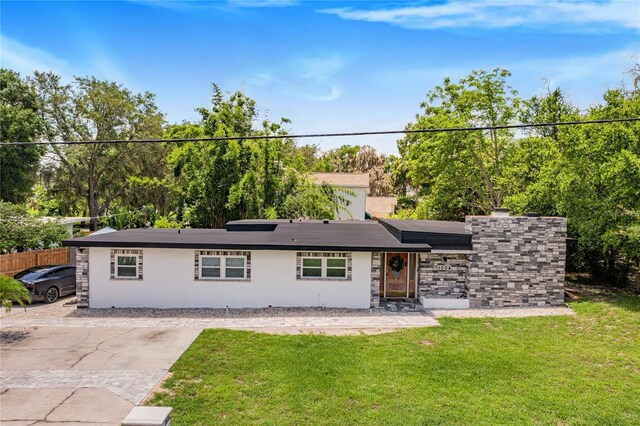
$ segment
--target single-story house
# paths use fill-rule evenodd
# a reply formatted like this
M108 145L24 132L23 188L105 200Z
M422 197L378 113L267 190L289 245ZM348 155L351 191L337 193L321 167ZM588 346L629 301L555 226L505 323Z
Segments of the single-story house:
M171 308L185 307L240 308L283 307L332 307L361 308L378 307L381 298L407 298L419 300L426 308L437 308L557 306L563 304L566 245L566 219L557 217L509 216L507 212L497 212L490 216L468 216L464 222L414 220L344 221L300 220L244 220L228 222L225 229L133 229L65 240L64 245L77 248L77 295L79 308L140 307Z
M341 220L365 220L365 209L366 199L369 189L369 173L312 173L311 178L317 185L326 184L332 186L338 190L346 190L339 194L348 201L348 205L344 205L337 215L336 219Z

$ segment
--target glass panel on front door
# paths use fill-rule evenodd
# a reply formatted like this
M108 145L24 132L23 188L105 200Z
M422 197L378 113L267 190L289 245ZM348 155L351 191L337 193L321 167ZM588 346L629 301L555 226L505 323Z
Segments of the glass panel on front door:
M415 287L416 275L415 271L416 265L416 255L407 253L387 253L384 257L385 261L384 268L384 297L389 298L411 298L415 297Z

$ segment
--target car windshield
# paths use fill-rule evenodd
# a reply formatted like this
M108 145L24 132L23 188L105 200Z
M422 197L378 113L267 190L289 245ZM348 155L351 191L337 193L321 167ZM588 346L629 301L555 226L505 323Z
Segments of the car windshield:
M40 277L42 273L46 272L51 268L49 267L44 268L42 267L39 267L35 268L31 268L23 271L19 273L14 276L16 279L19 279L27 281L36 279Z

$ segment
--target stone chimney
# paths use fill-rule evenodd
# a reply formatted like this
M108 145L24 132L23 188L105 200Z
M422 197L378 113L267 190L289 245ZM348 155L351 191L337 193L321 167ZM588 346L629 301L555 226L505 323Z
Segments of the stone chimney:
M561 306L564 301L564 287L566 252L566 219L559 217L541 217L535 213L524 216L509 216L509 209L495 209L491 216L467 216L465 228L472 236L472 251L469 255L467 281L470 308Z
M509 209L507 208L494 208L493 207L491 216L494 217L509 217Z

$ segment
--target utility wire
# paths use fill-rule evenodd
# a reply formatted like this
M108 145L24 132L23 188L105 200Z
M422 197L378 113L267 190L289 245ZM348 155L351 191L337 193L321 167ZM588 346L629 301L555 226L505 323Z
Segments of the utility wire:
M288 138L293 139L331 137L366 136L377 135L434 133L443 132L479 131L546 127L576 125L597 124L640 121L640 117L594 120L525 124L471 127L438 128L428 129L411 129L399 130L332 133L303 134L295 135L261 135L194 138L164 139L142 139L120 140L74 141L60 141L12 142L2 143L0 146L22 146L45 145L77 145L110 144L149 143L182 142L199 142L239 140L280 139Z
M83 221L88 221L94 219L105 219L113 217L126 215L140 213L144 213L144 209L140 209L114 214L110 214L99 216L82 216ZM32 217L27 217L27 220L33 220L37 221L46 218L53 218L55 219L48 222L49 223L56 223L56 219L64 217L48 216L41 217L39 216ZM0 222L25 222L25 218L0 218Z

